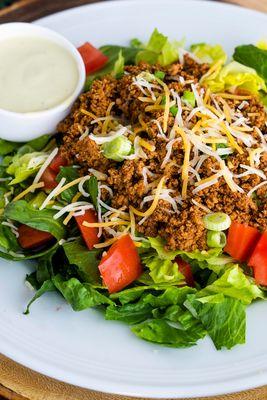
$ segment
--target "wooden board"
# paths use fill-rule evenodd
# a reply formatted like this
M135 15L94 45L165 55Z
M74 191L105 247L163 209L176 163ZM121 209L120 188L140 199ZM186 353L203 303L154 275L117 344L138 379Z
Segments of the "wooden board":
M0 355L0 400L134 400L134 398L129 398L95 392L75 387L49 378L28 369ZM0 23L16 21L31 21L56 12L65 9L77 6L96 2L98 0L19 0L10 6L0 10ZM210 398L208 400L267 400L267 386L264 387L240 393ZM261 11L267 12L267 0L226 0L230 3L238 4ZM208 398L202 398L194 400L204 400Z
M14 3L10 6L4 8L0 10L0 23L19 21L29 22L47 15L69 8L86 4L97 2L97 0L19 0Z

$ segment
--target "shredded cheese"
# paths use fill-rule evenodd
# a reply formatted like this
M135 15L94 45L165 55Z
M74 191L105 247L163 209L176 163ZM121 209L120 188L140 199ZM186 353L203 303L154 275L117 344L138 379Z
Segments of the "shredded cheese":
M222 130L226 135L228 139L231 146L238 151L239 154L243 154L243 151L241 147L237 144L232 135L229 129L230 128L225 125L226 124L220 123Z
M124 127L120 125L116 131L112 131L107 134L102 136L100 135L89 134L89 138L99 145L110 142L117 138L126 134L128 130L127 127Z
M84 109L82 109L80 110L82 114L89 116L94 120L97 120L95 121L102 125L102 123L96 115L91 112L88 111Z
M84 190L83 186L86 181L90 179L90 176L88 175L86 176L84 176L80 181L78 185L78 189L81 194L85 197L89 197L90 196L89 193L88 193Z
M260 163L260 157L264 150L263 148L255 148L257 149L250 150L249 155L250 166L253 167L257 166L258 167Z
M248 192L247 195L249 197L251 197L252 194L260 188L265 185L267 185L267 181L264 181L257 185Z
M192 199L192 203L196 206L201 209L207 213L211 213L212 211L207 207L198 202L194 199Z
M139 138L139 144L143 147L152 152L155 151L155 145L150 144L150 143L145 140L141 138Z
M56 147L47 158L46 160L36 175L34 179L33 184L35 184L39 182L43 174L46 169L50 164L57 154L59 150L57 147Z
M90 173L94 176L99 180L105 180L107 179L107 175L103 173L102 172L97 170L93 168L89 168L88 171Z
M220 97L225 99L242 100L248 100L253 98L253 96L249 95L238 95L227 93L216 93L215 95L216 97Z
M168 122L169 113L170 107L170 92L168 86L161 80L157 78L156 77L157 82L163 87L165 96L165 104L163 120L163 132L165 133L167 132Z
M118 236L107 240L107 241L100 243L94 245L94 248L99 249L103 248L108 247L114 243L122 236L123 236L123 234L120 236Z
M15 197L12 201L14 202L19 200L26 196L28 193L32 193L37 189L44 187L44 183L42 182L37 182L39 183L34 183L22 192ZM10 194L12 193L10 192L9 192Z
M128 225L128 221L122 220L113 220L115 221L101 222L94 223L90 223L86 221L83 222L83 224L84 226L94 228L107 227L121 225Z
M150 207L144 212L138 210L132 206L129 207L132 212L137 215L143 217L149 217L155 210L158 204L159 199L161 190L162 190L165 181L165 177L163 176L160 180L160 181L155 192L154 198L152 203Z

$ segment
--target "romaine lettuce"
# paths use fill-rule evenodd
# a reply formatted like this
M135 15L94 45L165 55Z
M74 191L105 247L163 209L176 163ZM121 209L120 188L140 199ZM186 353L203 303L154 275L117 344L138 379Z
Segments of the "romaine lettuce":
M226 53L220 45L214 45L214 46L204 43L197 43L199 44L194 44L190 46L190 51L198 57L202 62L206 63L213 64L219 61L221 61L222 65L226 63L227 57Z

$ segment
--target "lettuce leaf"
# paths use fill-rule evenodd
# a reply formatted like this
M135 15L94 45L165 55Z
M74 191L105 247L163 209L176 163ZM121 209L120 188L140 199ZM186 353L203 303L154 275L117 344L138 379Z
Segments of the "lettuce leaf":
M62 245L69 263L77 267L77 272L79 276L82 280L84 282L93 284L97 284L101 283L101 279L100 274L98 269L99 261L100 250L93 250L89 251L85 246L83 246L80 240L74 240L76 241L66 242Z
M0 156L4 156L13 152L17 150L21 145L21 143L12 142L4 140L5 139L0 139Z
M112 75L117 79L121 78L123 76L124 70L125 61L123 56L122 54L122 50L119 51L118 57L114 65L113 72L112 70Z
M63 177L66 179L65 184L69 183L78 178L79 174L78 169L73 167L74 166L68 166L64 167L60 167L60 171L56 178L56 182L57 180L58 184ZM62 200L68 202L66 203L71 203L72 199L77 192L77 186L79 185L75 185L62 192L60 196Z
M128 323L129 324L136 324L142 322L146 320L152 316L152 307L149 305L142 302L140 302L133 304L128 304L120 306L112 305L108 306L106 310L105 317L108 320L116 320Z
M187 252L179 250L173 251L169 251L165 250L165 240L159 237L153 238L149 236L148 241L143 243L142 247L139 251L142 260L149 270L149 274L152 278L154 282L158 283L169 282L169 283L180 282L185 278L179 271L177 263L172 261L178 256L180 256L191 264L190 265L197 269L203 269L207 268L218 274L230 263L233 261L229 256L222 255L222 249L210 249L207 251L201 251L197 250L192 252Z
M215 294L220 294L240 300L243 304L248 305L254 300L258 298L264 299L264 295L257 285L246 276L238 265L235 265L231 268L227 269L221 277L215 281L210 285L198 292L197 297L201 297L210 295Z
M222 65L225 64L225 63L227 59L227 55L223 49L220 45L212 45L214 46L204 43L197 43L199 44L194 44L190 46L190 51L198 57L202 62L206 63L213 64L219 61L221 61Z
M188 308L201 322L207 331L215 346L218 350L224 347L230 349L236 345L245 343L246 327L246 316L245 305L240 300L233 298L224 296L223 294L217 294L199 298L194 295L188 296L188 300L184 303Z
M38 299L44 294L48 292L54 291L56 290L55 286L51 280L46 280L46 282L45 280L39 289L38 289L33 297L28 304L24 313L25 315L29 314L30 310L30 307L34 301L35 302Z
M155 283L178 283L184 280L184 276L179 272L177 263L171 261L166 259L162 259L157 256L152 254L153 255L143 256L142 261L149 270L149 274Z
M22 182L31 176L37 173L37 172L45 161L45 156L48 155L44 152L33 152L27 153L22 155L18 153L14 156L10 164L7 169L7 173L14 176L14 179L10 183L10 185L18 184L18 183ZM33 167L29 166L30 161L35 157L36 162Z
M82 284L78 279L72 278L68 280L64 280L61 275L58 274L52 278L52 281L55 286L61 293L68 303L70 304L74 311L79 311L84 310L88 308L106 304L113 304L113 301L106 296L95 289L89 284L87 283Z
M137 336L143 339L148 341L165 345L170 347L183 348L189 347L195 345L199 339L205 338L206 333L205 329L199 324L193 328L189 330L178 329L171 325L166 321L162 319L153 319L153 320L144 322L133 327L132 332Z
M254 94L258 94L260 90L266 91L267 89L264 80L259 76L255 70L239 63L240 62L233 61L221 69L220 67L211 75L206 78L204 78L203 83L207 84L213 92L218 92L228 90L233 90L238 88L246 90Z
M32 207L24 200L20 200L18 201L9 203L6 207L4 211L4 218L13 220L18 222L22 224L25 224L33 228L41 230L47 232L51 233L57 240L64 238L66 233L66 228L59 219L55 220L53 217L55 213L55 210L49 209L37 210Z
M267 82L267 47L265 42L264 49L261 41L260 48L256 46L252 45L243 45L236 47L235 51L233 56L234 60L244 65L253 69L257 72L259 76Z
M163 291L169 288L170 288L170 284L166 283L158 284L153 284L153 283L150 285L146 285L138 286L127 289L125 289L119 292L111 294L110 297L113 300L119 300L122 305L130 303L135 301L141 298L144 293L148 292Z
M158 62L160 65L165 66L170 64L178 60L179 56L178 50L181 43L176 41L172 42L169 41L167 36L166 36L161 33L156 29L155 29L152 34L147 44L138 52L136 56L136 61L137 65L140 61L144 61L150 64L154 64Z
M173 305L183 305L183 304L186 300L188 295L196 293L196 289L185 286L180 288L176 287L172 287L168 288L161 294L156 296L151 293L146 294L143 298L142 301L147 304L151 305L153 308L162 307L167 307Z

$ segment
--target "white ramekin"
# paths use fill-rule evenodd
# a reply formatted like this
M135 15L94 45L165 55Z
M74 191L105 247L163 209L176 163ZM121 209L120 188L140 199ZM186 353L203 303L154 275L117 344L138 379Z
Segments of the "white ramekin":
M36 112L22 113L8 111L0 108L0 138L12 141L24 142L35 138L44 134L50 134L54 133L57 125L69 112L75 100L79 95L83 89L86 76L84 63L79 53L73 44L59 34L49 29L36 25L25 23L7 23L0 26L0 42L10 37L23 36L32 36L45 38L54 42L62 46L70 52L77 64L79 76L77 85L73 93L68 99L56 106L50 109Z

